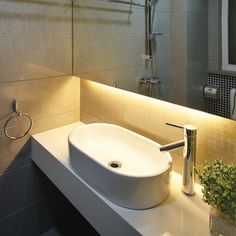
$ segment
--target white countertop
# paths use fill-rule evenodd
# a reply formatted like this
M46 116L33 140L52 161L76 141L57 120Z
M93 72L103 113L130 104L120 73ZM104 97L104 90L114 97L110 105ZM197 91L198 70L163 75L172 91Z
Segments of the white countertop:
M200 185L196 185L197 192L195 196L189 197L182 193L181 188L181 176L173 171L171 182L171 193L167 200L161 204L153 208L145 210L134 210L123 208L114 204L102 196L85 183L81 178L77 176L71 168L69 163L68 144L67 138L69 133L75 128L85 124L77 122L72 124L33 135L32 140L32 159L39 167L71 202L76 207L101 235L131 235L164 236L205 236L210 235L208 228L208 222L209 206L202 201L201 189Z

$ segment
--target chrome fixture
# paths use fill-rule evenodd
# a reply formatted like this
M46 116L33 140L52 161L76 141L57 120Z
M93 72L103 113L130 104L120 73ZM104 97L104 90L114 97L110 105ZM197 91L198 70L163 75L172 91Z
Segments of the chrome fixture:
M162 33L157 32L153 32L153 20L154 16L155 6L159 0L145 0L145 4L144 5L132 0L128 1L120 0L103 0L101 1L107 2L116 3L133 6L144 7L145 11L145 53L144 58L145 60L149 60L152 59L153 51L153 38L154 40L156 36L162 35Z
M145 0L145 60L149 60L151 59L153 54L152 51L152 40L150 39L150 35L152 35L152 4L149 3L152 1L148 0Z
M132 0L128 1L120 0L103 0L101 1L123 4L133 6L144 7L145 19L145 53L143 57L145 61L145 66L147 70L150 65L151 73L151 74L150 78L141 78L138 82L142 85L148 86L148 96L156 98L160 98L160 81L158 78L157 80L158 74L156 62L156 59L154 55L156 42L155 41L157 36L160 36L164 34L161 32L153 32L153 28L154 28L153 24L155 16L155 11L156 13L155 7L159 0L145 0L145 4L144 5L139 3L139 2ZM158 91L157 95L154 91Z
M148 87L148 93L147 95L151 97L157 97L155 93L155 88L157 88L158 93L158 97L160 97L160 90L159 90L161 82L157 77L151 76L147 76L149 77L143 77L139 80L139 84L145 86L145 88Z
M145 78L144 77L140 79L140 84L149 85L158 85L162 82L160 80L154 77L151 77Z
M162 35L162 33L155 32L154 34L153 29L153 23L155 11L155 6L158 1L159 0L145 0L145 57L144 55L145 60L149 60L152 59L153 55L153 49L154 47L153 42L153 38L154 40L156 36Z
M128 5L135 6L144 7L144 5L137 2L135 2L132 0L130 2L119 0L104 0L102 1L116 3Z
M180 128L184 130L184 139L180 141L165 145L164 145L159 148L161 152L166 151L172 151L179 148L183 147L183 154L184 160L183 169L182 176L183 174L182 187L182 191L187 194L190 195L194 195L195 193L194 184L195 180L195 176L194 171L196 159L196 141L197 129L195 126L187 124L183 126L175 124L169 123L165 123L173 127Z
M147 78L143 77L138 82L142 85L148 85L149 87L148 94L145 94L151 97L158 98L160 98L160 83L161 81L157 78L158 76L158 72L156 62L155 53L156 37L161 35L164 33L158 32L153 32L153 24L155 16L155 9L156 5L158 2L158 0L145 0L145 53L144 58L147 69L149 65L150 67L151 71L151 75ZM158 91L157 95L154 91Z
M4 128L4 133L7 138L14 140L19 139L24 137L28 134L32 127L33 122L32 119L29 114L21 112L18 111L18 103L15 99L12 104L12 106L13 114L7 120L5 123ZM20 117L24 117L27 118L29 123L28 126L27 130L22 135L18 136L13 136L8 133L7 128L9 123L15 119Z

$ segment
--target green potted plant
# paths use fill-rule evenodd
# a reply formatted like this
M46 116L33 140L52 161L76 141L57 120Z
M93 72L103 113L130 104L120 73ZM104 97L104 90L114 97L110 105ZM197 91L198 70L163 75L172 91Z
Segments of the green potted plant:
M235 236L236 234L236 165L232 164L225 164L220 160L216 160L211 163L205 162L202 169L196 169L196 174L198 175L200 182L203 187L202 194L203 192L203 200L211 206L210 211L209 225L211 233L214 235Z

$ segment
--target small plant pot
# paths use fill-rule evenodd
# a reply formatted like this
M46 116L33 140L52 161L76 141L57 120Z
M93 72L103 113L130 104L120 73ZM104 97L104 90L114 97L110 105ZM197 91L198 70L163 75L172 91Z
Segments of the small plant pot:
M235 236L236 234L236 225L228 221L222 212L211 206L210 208L209 223L209 228L213 236Z

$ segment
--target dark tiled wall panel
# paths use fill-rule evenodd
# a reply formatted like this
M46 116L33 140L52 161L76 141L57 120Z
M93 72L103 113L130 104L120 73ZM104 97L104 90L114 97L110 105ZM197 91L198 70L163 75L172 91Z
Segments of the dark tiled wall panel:
M29 164L12 171L10 171L0 176L0 187L1 191L0 198L0 219L1 219L9 215L14 213L20 209L22 209L26 206L38 201L44 198L46 194L50 192L50 188L52 188L52 184L50 183L45 175L40 174L40 172L33 164Z
M27 204L24 199L20 200L18 199L23 195L18 191L21 189L17 189L11 193L9 189L5 195L6 198L8 193L10 196L17 195L19 197L3 202L8 202L14 204L17 211L0 219L0 236L38 236L43 234L49 230L52 226L56 227L59 236L80 235L98 235L96 232L64 196L48 179L33 163L29 168L32 176L26 174L28 178L33 177L33 182L36 186L27 187L28 190L24 191L24 195L29 194L28 200ZM5 213L7 212L6 208L9 206L5 206ZM22 200L25 204L23 208ZM21 181L22 177L18 180ZM45 198L39 198L43 196ZM36 178L39 182L37 183Z
M209 73L208 76L208 83L209 85L213 85L218 87L220 92L220 96L219 99L215 100L211 99L207 99L207 111L210 113L224 117L229 118L230 118L230 91L232 88L236 88L236 77L234 76L230 76L226 75Z

